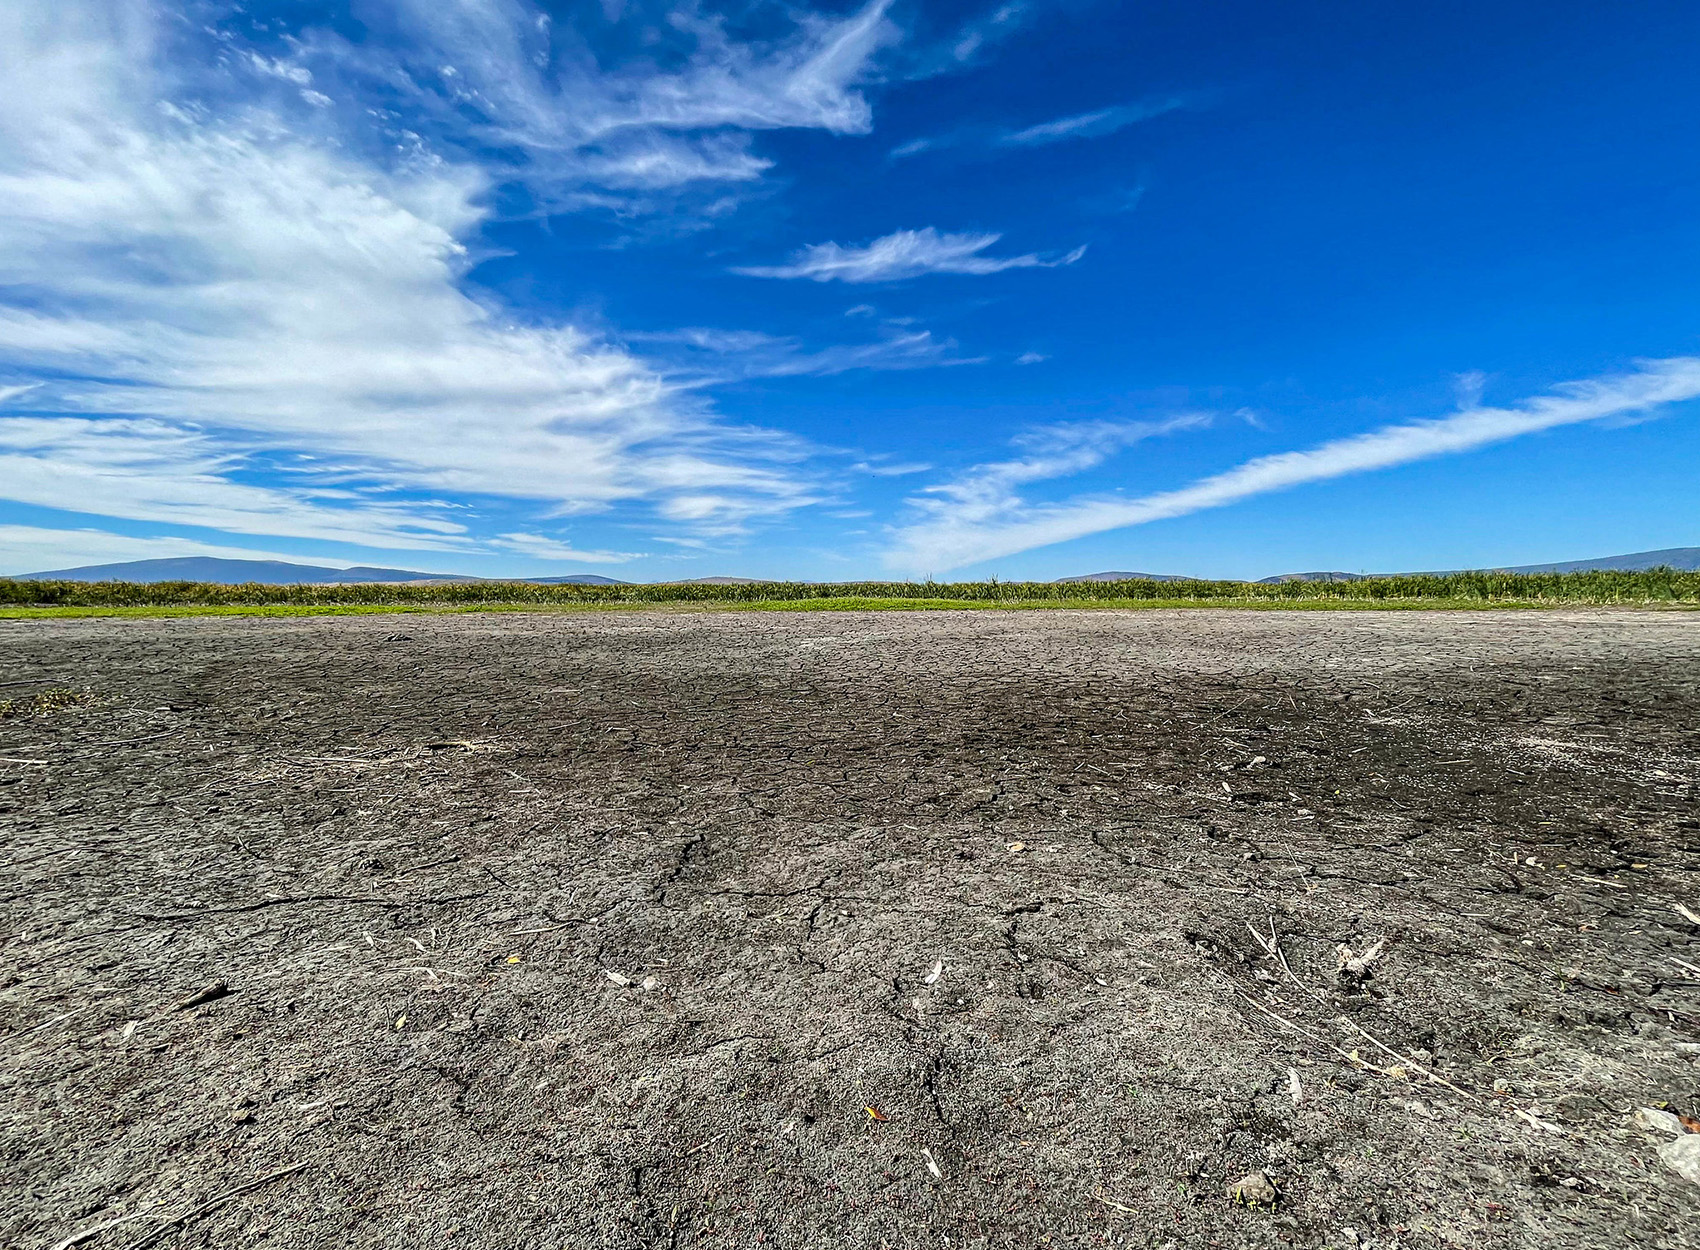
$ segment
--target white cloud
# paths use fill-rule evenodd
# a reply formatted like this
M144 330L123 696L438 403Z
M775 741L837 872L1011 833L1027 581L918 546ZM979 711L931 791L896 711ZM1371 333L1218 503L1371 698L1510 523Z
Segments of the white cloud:
M1179 489L1135 498L1079 497L1049 504L1028 503L1010 488L1013 484L1059 473L1025 474L1006 465L983 466L960 481L915 501L923 517L899 531L886 559L892 567L908 570L942 571L1096 533L1184 515L1299 485L1466 451L1555 427L1649 413L1663 406L1700 397L1700 357L1644 362L1635 372L1569 383L1508 408L1474 406L1442 418L1409 422L1330 441L1310 449L1265 456ZM1069 472L1066 455L1047 462ZM1098 462L1085 456L1082 468Z
M351 491L324 486L283 488L231 480L248 458L241 450L189 427L151 419L48 417L0 417L0 497L36 506L257 535L277 535L395 549L466 549L465 526L442 516L439 507L370 501Z
M1104 136L1138 123L1187 107L1190 102L1186 97L1175 96L1165 98L1116 106L1062 118L1005 133L999 136L998 142L1011 146L1037 146L1078 139Z
M934 273L984 275L1020 268L1055 267L1074 263L1086 253L1084 246L1052 260L1036 254L1007 257L991 257L980 254L1002 237L995 233L945 233L929 227L918 230L900 230L860 247L848 247L832 242L807 246L795 254L789 264L783 266L734 268L734 272L748 276L860 283L895 281Z
M674 536L656 535L653 540L670 544L692 551L709 551L713 549L708 541L702 539Z
M528 533L508 533L489 540L492 546L523 555L545 560L584 563L622 563L642 557L643 553L633 553L606 551L586 551L574 548L570 544L546 536Z
M969 18L935 11L951 6L905 6L905 12L913 18L916 41L894 58L887 71L902 81L917 81L978 66L1022 29L1030 18L1045 15L1055 6L1035 6L1025 2L994 5Z
M306 67L279 59L265 57L251 50L246 53L246 59L251 68L263 75L281 79L300 87L310 86L313 81L312 73Z
M222 546L175 537L135 537L94 529L67 530L8 524L0 526L0 576L30 573L133 560L199 556L230 559L302 561L301 557L262 550Z
M753 42L730 37L723 21L690 6L673 8L649 27L655 59L609 66L574 28L572 13L553 23L528 0L402 0L371 15L393 39L358 45L316 31L305 54L321 64L321 79L331 74L403 91L435 128L479 145L524 154L512 170L545 199L573 199L582 186L624 192L661 189L704 180L749 180L768 165L749 152L748 132L797 127L860 135L871 129L871 108L857 86L870 75L872 58L900 36L886 15L892 0L874 0L845 17L802 12L782 36Z
M955 341L935 339L930 331L892 330L876 341L809 349L792 336L776 336L754 331L728 331L703 328L688 328L676 331L631 334L627 338L665 356L670 361L666 375L684 385L699 386L761 377L828 376L856 370L899 370L946 367L983 363L984 357L967 358L954 355Z
M994 152L999 149L1028 148L1113 134L1130 126L1197 104L1197 97L1178 95L1114 106L1018 128L999 128L980 125L963 127L940 134L916 137L897 146L888 153L890 158L900 160L926 152L960 148L978 149L982 152ZM1133 206L1129 201L1120 212Z
M1033 351L1026 351L1016 357L1014 363L1021 366L1025 366L1040 363L1048 359L1047 355Z
M80 0L17 0L0 8L0 359L32 386L30 409L63 416L3 421L0 497L107 515L381 546L466 548L463 527L430 502L373 503L358 486L530 499L555 512L594 510L629 500L685 499L661 512L718 529L804 504L812 495L784 438L720 424L640 359L578 326L520 321L463 285L492 184L486 171L414 149L389 165L258 104L172 103L180 65L167 70L144 8ZM881 37L882 3L843 23L808 20L801 40L758 55L723 39L677 82L656 71L625 92L649 103L626 117L756 121L763 89L780 93L763 116L856 128L859 98L846 88ZM359 480L345 493L258 482L261 470L302 454L333 459ZM482 16L472 32L497 37L489 15L525 16L525 6L460 0L418 7L445 23L451 13ZM462 64L492 69L501 60L469 35Z
M1035 482L1071 475L1096 466L1126 448L1147 439L1208 426L1212 419L1208 413L1184 413L1161 421L1069 423L1040 428L1014 440L1022 455L1015 459L975 466L952 482L928 488L909 502L926 517L900 533L899 545L888 555L888 564L923 571L952 568L972 561L943 558L987 529L996 530L1028 509L1016 488Z
M906 476L930 470L933 466L929 463L917 462L886 463L881 457L855 463L850 466L852 471L866 473L873 476L886 477ZM857 515L873 515L870 513L857 513Z

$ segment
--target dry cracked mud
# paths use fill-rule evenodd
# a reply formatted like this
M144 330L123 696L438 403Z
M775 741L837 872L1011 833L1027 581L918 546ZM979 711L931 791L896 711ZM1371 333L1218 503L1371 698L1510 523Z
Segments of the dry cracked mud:
M1272 1247L1674 1247L1700 1244L1700 1188L1666 1167L1636 1107L1700 1113L1700 614L1593 610L1462 613L1062 611L902 613L649 612L0 622L0 844L6 875L0 902L0 1242L9 1247ZM1232 1201L1229 1186L1260 1170L1276 1188L1274 1204ZM72 707L18 698L57 686L90 692ZM1390 937L1362 980L1337 968Z

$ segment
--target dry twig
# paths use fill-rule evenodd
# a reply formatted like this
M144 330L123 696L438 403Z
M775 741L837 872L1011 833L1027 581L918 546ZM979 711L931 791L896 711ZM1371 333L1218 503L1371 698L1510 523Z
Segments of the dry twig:
M208 1212L233 1199L273 1181L302 1170L310 1165L304 1161L277 1170L218 1195L163 1222L129 1246L127 1250L140 1250L156 1241L173 1229L200 1215Z
M67 1237L54 1245L51 1250L67 1250L111 1229L130 1222L149 1214L146 1209L129 1215L108 1221Z
M1109 1199L1098 1193L1091 1193L1090 1197L1106 1206L1123 1213L1130 1214L1140 1213L1135 1209Z
M1234 990L1251 1005L1274 1021L1325 1046L1341 1057L1356 1065L1367 1067L1387 1075L1388 1071L1365 1061L1362 1057L1343 1049L1317 1034L1275 1013L1234 985ZM1401 1066L1416 1071L1433 1083L1441 1085L1467 1099L1474 1100L1474 1095L1382 1043L1354 1022L1347 1020L1348 1025L1373 1045L1399 1061Z

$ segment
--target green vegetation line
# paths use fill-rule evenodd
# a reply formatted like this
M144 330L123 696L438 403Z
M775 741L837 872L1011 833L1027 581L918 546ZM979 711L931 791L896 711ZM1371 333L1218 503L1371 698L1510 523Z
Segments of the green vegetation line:
M1402 608L1476 608L1611 604L1654 606L1700 605L1700 573L1658 569L1645 572L1596 571L1564 574L1471 573L1377 578L1346 582L1289 582L1269 585L1226 581L1158 582L1144 579L1090 583L860 583L822 584L766 582L743 585L542 585L506 582L330 585L231 585L183 582L149 583L0 580L0 618L111 615L290 615L421 611L614 610L656 606L757 610L856 610L1077 607Z

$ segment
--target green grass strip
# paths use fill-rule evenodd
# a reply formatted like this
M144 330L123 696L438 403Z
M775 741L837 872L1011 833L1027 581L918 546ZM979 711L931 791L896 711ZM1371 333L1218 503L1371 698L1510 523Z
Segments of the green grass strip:
M649 606L783 610L936 609L946 607L1149 607L1204 606L1445 608L1557 604L1700 605L1700 573L1663 568L1642 572L1600 571L1563 574L1468 573L1382 577L1343 582L1257 583L1195 580L1172 582L1136 579L1105 583L899 582L837 583L758 582L746 585L543 585L509 582L319 585L25 581L0 579L0 612L6 615L228 612L267 615L420 610L616 609Z
M646 611L723 612L729 611L802 612L971 610L975 611L1205 609L1268 611L1480 611L1554 609L1589 605L1583 601L1440 598L1399 600L1389 599L1164 599L1118 598L1067 600L1007 600L930 598L847 597L790 600L606 603L344 604L33 606L0 607L0 620L109 618L248 617L300 617L521 612L564 613ZM1617 606L1697 610L1700 604L1653 602Z

